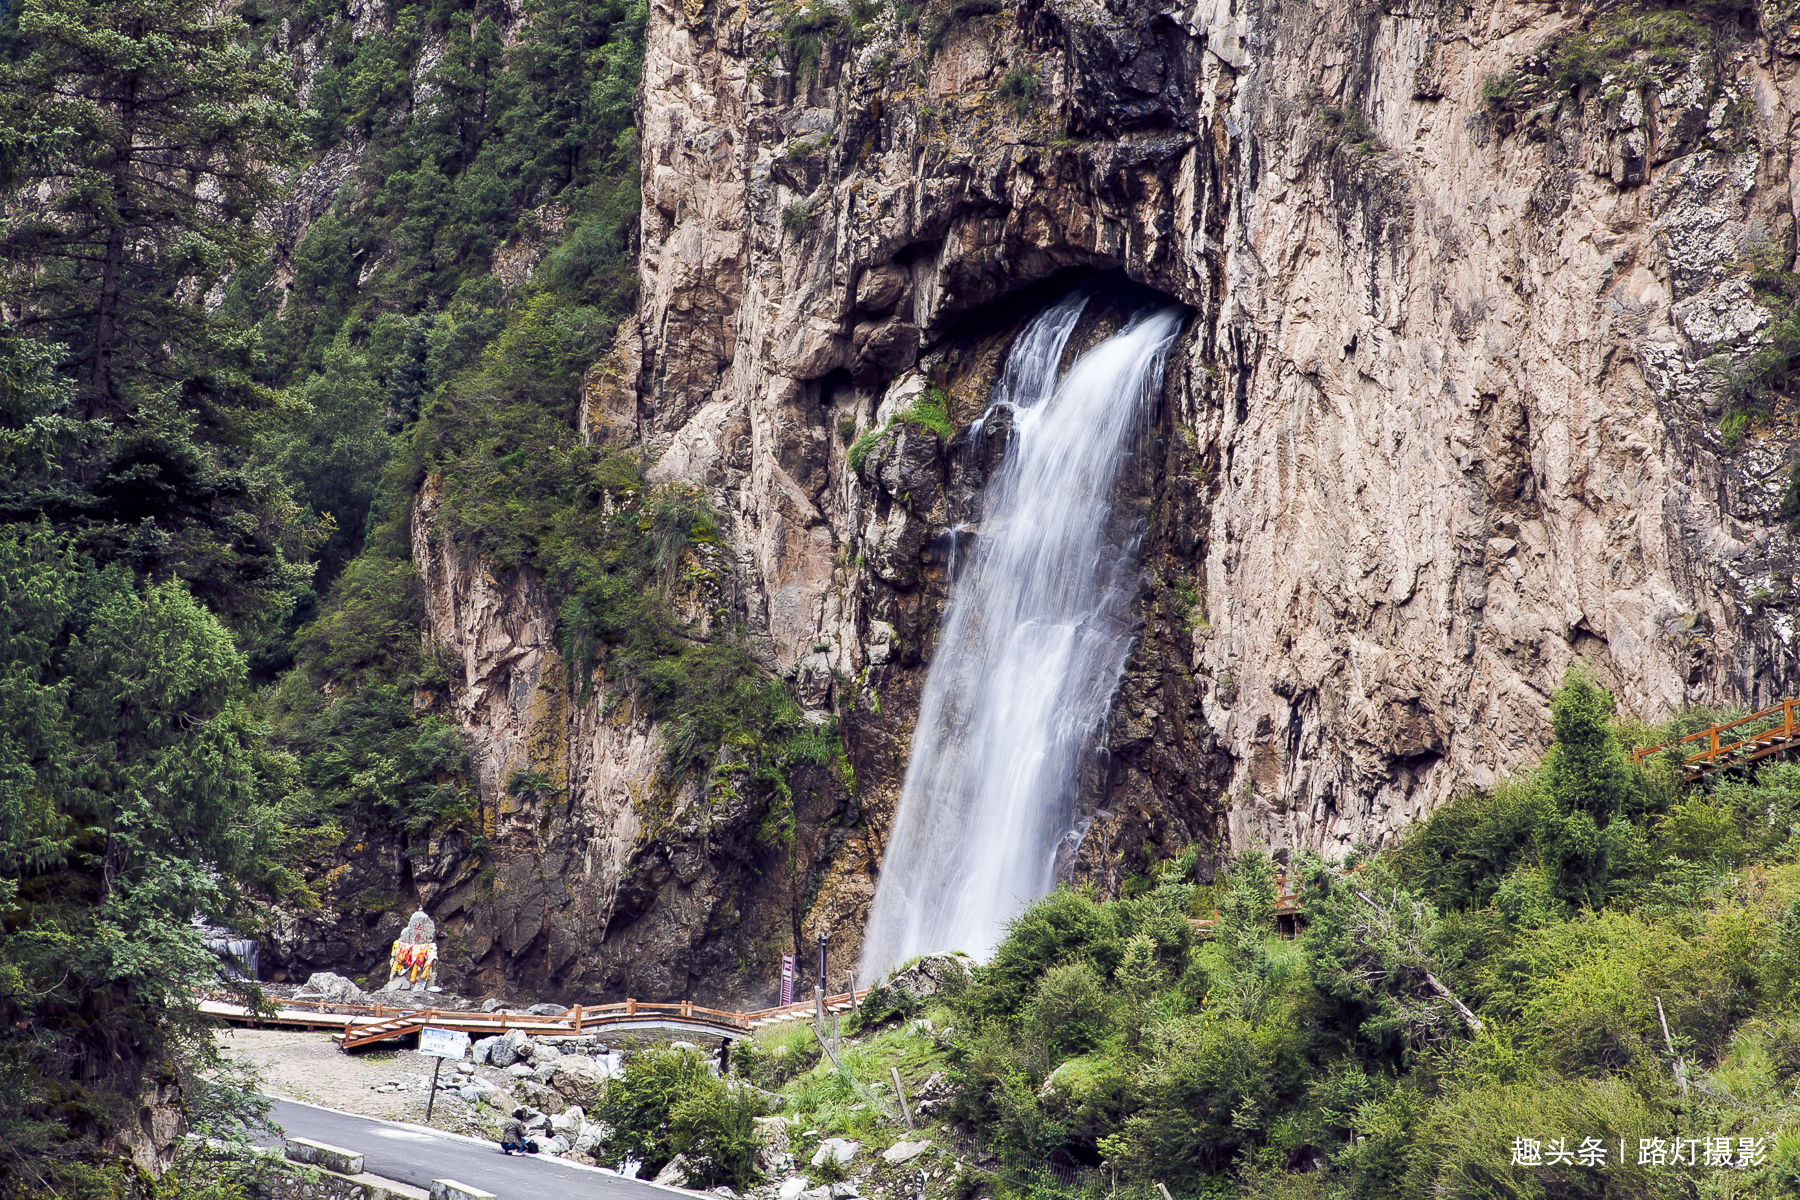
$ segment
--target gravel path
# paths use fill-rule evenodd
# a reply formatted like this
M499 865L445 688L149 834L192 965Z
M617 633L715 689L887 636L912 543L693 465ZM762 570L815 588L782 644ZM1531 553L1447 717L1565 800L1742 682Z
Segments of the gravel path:
M423 1124L430 1081L435 1059L408 1049L382 1049L345 1054L326 1032L287 1030L255 1030L226 1027L216 1034L222 1052L257 1069L264 1092L370 1117ZM483 1105L479 1113L454 1092L441 1088L430 1125L455 1132L487 1137L497 1109ZM511 1081L504 1072L483 1065L472 1068L504 1092ZM441 1077L445 1082L455 1077L456 1064L445 1060Z

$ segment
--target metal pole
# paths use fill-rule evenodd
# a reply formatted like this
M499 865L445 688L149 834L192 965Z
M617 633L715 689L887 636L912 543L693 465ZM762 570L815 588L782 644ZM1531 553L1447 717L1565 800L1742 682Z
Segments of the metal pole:
M435 1101L439 1075L443 1061L443 1057L437 1057L432 1079L431 1090L428 1099L428 1105L426 1117L429 1124Z
M818 967L817 976L819 988L823 991L827 982L828 935L825 931L821 930L818 935L817 953L818 959Z

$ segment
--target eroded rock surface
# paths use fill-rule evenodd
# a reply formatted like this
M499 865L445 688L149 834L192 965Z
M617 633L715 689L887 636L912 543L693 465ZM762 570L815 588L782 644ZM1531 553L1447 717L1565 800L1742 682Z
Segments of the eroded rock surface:
M1468 6L1345 6L1214 0L1174 9L1137 0L926 6L909 25L890 7L853 33L847 9L803 62L775 4L702 5L655 0L640 105L644 193L640 315L588 377L583 432L642 444L654 478L704 487L731 523L719 593L809 713L838 716L855 772L855 793L822 776L796 791L800 871L764 876L748 839L753 816L716 792L659 782L655 723L564 663L553 645L554 604L537 581L462 554L435 525L428 486L413 531L435 639L457 662L454 712L475 739L479 786L498 814L487 866L452 838L410 857L399 874L446 926L446 966L575 992L726 995L772 978L798 906L801 942L831 932L834 973L854 962L957 549L979 537L980 488L1006 449L1005 420L978 423L1009 338L1034 307L1087 272L1113 272L1190 306L1151 443L1139 448L1120 508L1145 536L1141 637L1090 772L1066 870L1110 889L1156 854L1199 842L1215 864L1228 848L1375 845L1460 789L1488 784L1542 754L1551 692L1577 658L1649 721L1688 703L1763 702L1792 691L1794 548L1785 528L1791 413L1722 434L1731 374L1751 361L1772 319L1751 285L1752 261L1789 265L1794 225L1789 140L1800 45L1722 23L1689 61L1633 66L1641 86L1554 88L1545 65L1595 11L1479 0ZM929 403L955 433L916 418Z
M1790 451L1767 424L1732 451L1719 437L1721 361L1745 360L1769 319L1746 280L1759 246L1792 255L1787 127L1795 102L1791 50L1726 27L1723 54L1653 71L1643 89L1554 91L1540 65L1592 12L1498 3L1416 9L1210 2L1179 10L1123 1L1105 6L1028 1L991 14L926 11L916 31L883 14L861 38L830 41L814 69L783 57L776 8L654 5L644 93L644 437L666 473L706 482L734 513L752 614L784 668L825 658L833 698L878 696L881 716L850 721L865 812L808 923L854 937L898 780L908 701L928 655L949 519L932 508L950 473L885 435L853 472L846 443L892 417L916 369L968 394L951 405L959 426L978 414L983 376L960 363L951 344L971 314L1066 267L1116 270L1189 304L1197 314L1168 383L1152 477L1138 482L1151 519L1141 643L1121 690L1072 868L1110 884L1143 866L1144 844L1374 845L1458 790L1489 783L1543 752L1549 694L1578 657L1646 720L1691 702L1762 701L1791 689L1791 546L1778 512ZM1515 100L1496 100L1486 81L1514 78ZM900 470L933 476L924 491L899 483Z

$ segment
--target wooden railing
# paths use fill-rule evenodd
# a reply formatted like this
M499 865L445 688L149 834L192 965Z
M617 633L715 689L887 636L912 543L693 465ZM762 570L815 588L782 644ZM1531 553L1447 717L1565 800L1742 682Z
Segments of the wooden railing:
M340 1003L317 999L282 1000L273 1017L245 1008L236 996L205 994L214 1014L230 1020L295 1025L324 1023L341 1025L343 1046L348 1049L407 1036L428 1025L486 1036L521 1028L536 1035L565 1036L622 1024L652 1022L678 1023L740 1037L759 1025L806 1017L816 1009L814 1000L739 1013L707 1007L691 1001L649 1002L632 999L601 1005L578 1004L557 1015L539 1015L498 1011L490 1013L440 1009L434 1006ZM868 988L824 997L827 1011L841 1011L856 1006L868 993Z
M1666 750L1700 744L1698 752L1681 754L1684 772L1692 779L1728 766L1739 765L1789 750L1800 728L1800 699L1788 698L1773 706L1728 722L1720 723L1668 743L1634 750L1631 757L1635 765L1647 757ZM1765 723L1763 729L1743 728Z
M1275 876L1276 892L1274 914L1277 919L1298 917L1300 911L1300 894L1302 885L1299 879L1282 873ZM1200 937L1210 937L1216 928L1218 917L1218 911L1215 905L1214 918L1189 918L1188 923ZM1361 865L1352 869L1352 873L1362 870Z

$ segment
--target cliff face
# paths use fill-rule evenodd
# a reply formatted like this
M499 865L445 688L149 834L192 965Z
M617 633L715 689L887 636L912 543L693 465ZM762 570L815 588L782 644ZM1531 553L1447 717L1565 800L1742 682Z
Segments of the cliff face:
M729 517L733 554L714 564L718 588L807 710L838 715L856 775L854 793L825 771L798 805L799 845L788 867L761 863L727 789L671 791L656 779L655 727L595 681L573 680L551 644L554 607L529 578L497 577L435 537L429 490L414 517L432 629L463 665L457 710L477 741L480 785L501 813L489 879L448 850L411 871L465 941L467 973L647 994L765 991L778 953L825 928L847 969L872 893L955 544L1005 432L965 445L1010 334L1040 301L1084 272L1115 272L1193 309L1130 492L1148 522L1142 632L1085 795L1076 875L1112 888L1158 848L1376 844L1461 788L1485 785L1542 753L1549 693L1578 658L1645 720L1694 702L1761 702L1791 692L1794 549L1779 511L1792 449L1780 410L1736 444L1720 433L1732 373L1751 361L1772 314L1752 294L1748 265L1793 257L1791 130L1800 43L1729 13L1650 38L1614 36L1636 11L1512 4L1346 6L1203 0L1189 11L1119 0L840 10L816 6L652 4L639 116L644 189L640 317L589 380L587 432L643 445L653 477L701 484ZM930 382L946 390L957 440L900 421Z
M1558 86L1559 54L1632 15L1508 4L1343 6L1217 2L1181 11L1140 4L1028 3L931 9L911 28L887 10L854 35L819 36L817 15L764 7L654 6L643 94L645 343L638 430L663 474L703 481L734 513L750 610L783 668L897 700L849 730L863 770L865 818L812 917L854 936L894 794L913 679L928 658L934 593L886 563L896 545L939 546L944 526L900 504L882 472L848 470L838 431L878 427L926 371L954 374L959 322L1010 292L1071 266L1120 270L1196 311L1162 414L1141 644L1120 694L1081 868L1108 881L1141 864L1142 842L1213 838L1338 850L1384 838L1460 788L1486 784L1542 752L1549 694L1578 657L1646 720L1691 702L1764 701L1791 688L1791 544L1777 513L1789 448L1766 423L1731 451L1718 434L1727 365L1746 362L1768 317L1745 280L1752 257L1792 254L1789 137L1794 46L1731 23L1647 53L1613 43L1598 80Z

